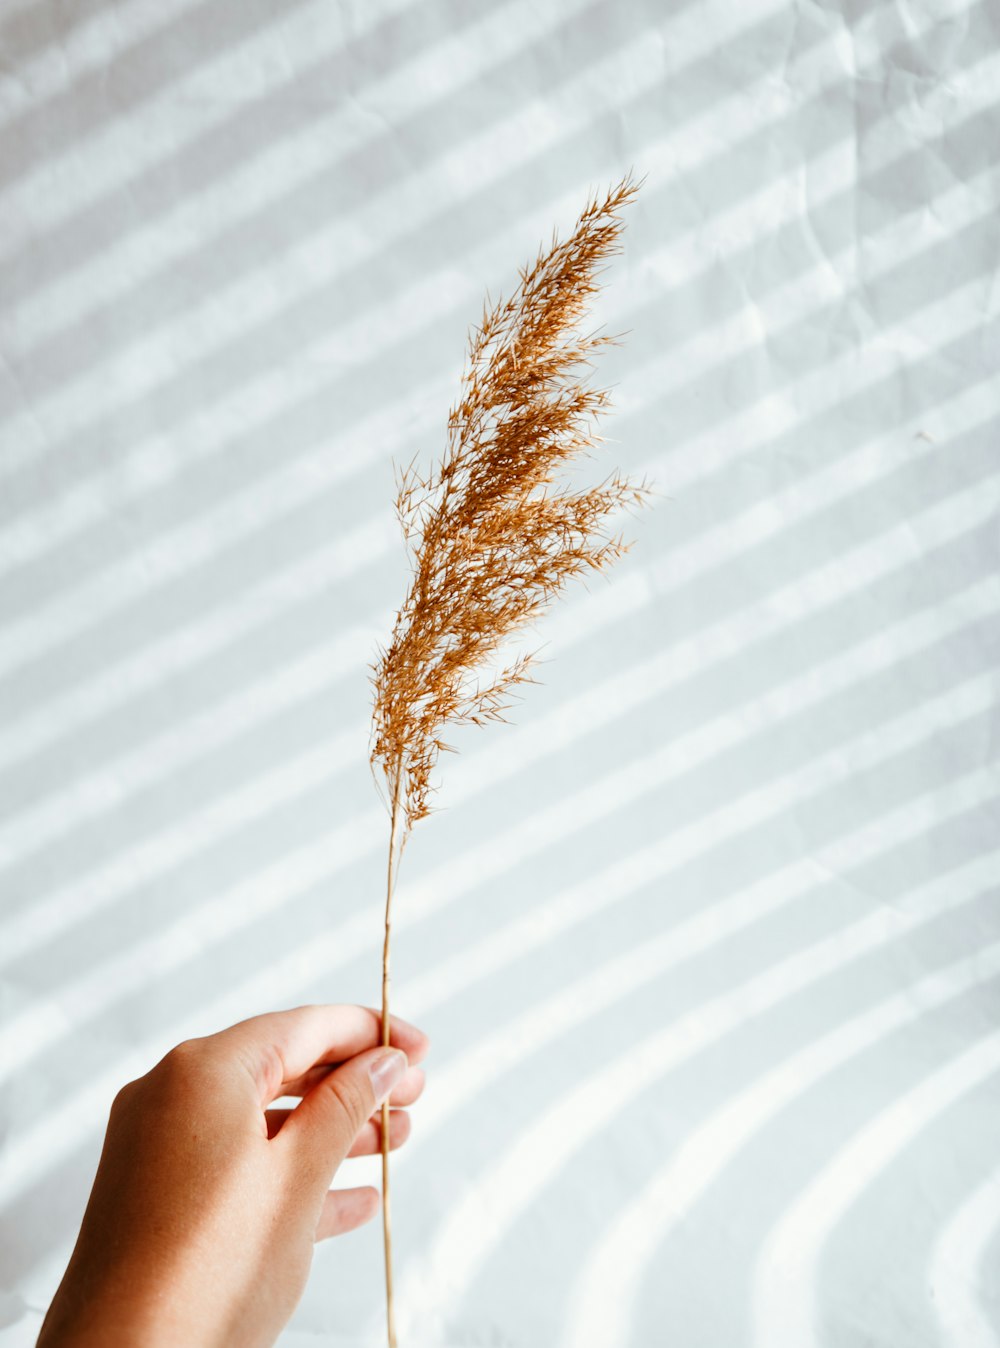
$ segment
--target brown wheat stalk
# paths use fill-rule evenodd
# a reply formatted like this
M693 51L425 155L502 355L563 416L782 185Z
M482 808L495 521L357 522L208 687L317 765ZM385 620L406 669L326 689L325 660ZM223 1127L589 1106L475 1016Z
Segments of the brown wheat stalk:
M608 390L591 390L574 373L600 345L617 344L615 336L581 335L576 328L598 286L597 264L616 251L623 224L616 213L642 186L628 173L603 199L589 201L569 238L540 253L509 300L484 305L482 323L472 329L460 401L449 413L447 447L437 468L423 475L412 464L398 475L397 511L411 559L413 576L387 648L380 647L373 669L374 701L371 764L384 772L391 820L382 965L382 1043L389 1044L389 956L391 903L403 848L413 824L430 812L431 775L441 751L452 748L441 738L445 727L503 720L512 688L530 679L532 654L522 654L497 671L488 664L512 632L535 620L571 577L603 568L630 548L621 535L602 533L602 526L623 506L643 503L651 489L613 473L597 486L575 492L557 484L559 471L600 441L587 423L609 405ZM395 1348L389 1195L389 1104L381 1110L383 1211L388 1343Z

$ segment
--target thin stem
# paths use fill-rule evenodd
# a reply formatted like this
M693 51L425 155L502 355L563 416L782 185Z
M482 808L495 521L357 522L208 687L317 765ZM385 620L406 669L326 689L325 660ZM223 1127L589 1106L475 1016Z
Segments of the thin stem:
M401 799L403 775L401 762L397 766L395 787L392 806L387 881L384 940L382 962L382 1042L385 1047L390 1044L389 983L390 909L402 843L397 848L402 816ZM381 1106L383 1218L386 1293L388 1348L397 1348L394 1318L389 1177L390 1111L388 1097Z

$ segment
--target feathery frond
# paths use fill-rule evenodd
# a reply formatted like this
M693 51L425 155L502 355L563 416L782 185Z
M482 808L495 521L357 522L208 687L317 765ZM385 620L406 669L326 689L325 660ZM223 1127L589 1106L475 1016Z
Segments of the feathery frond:
M436 469L423 473L413 463L398 473L396 508L413 565L412 585L397 615L391 640L373 667L374 701L372 765L384 771L391 801L404 813L406 830L429 812L428 797L445 727L503 719L513 688L530 680L532 655L520 655L480 688L469 675L484 668L512 633L535 620L571 578L606 567L629 549L622 535L605 532L608 519L624 506L644 503L650 488L613 472L595 487L571 492L558 482L561 471L600 442L591 423L609 404L609 390L589 388L576 373L602 345L619 343L615 336L579 333L578 326L595 292L598 263L616 251L623 224L617 212L642 186L628 174L602 200L590 199L570 237L541 251L533 264L519 269L520 283L510 298L484 304L482 320L471 332L460 400L449 412L446 449Z

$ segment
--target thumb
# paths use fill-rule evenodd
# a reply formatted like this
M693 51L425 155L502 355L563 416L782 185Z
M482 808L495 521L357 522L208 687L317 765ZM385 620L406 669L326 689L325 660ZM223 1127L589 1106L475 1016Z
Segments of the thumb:
M359 1131L408 1069L408 1058L402 1050L380 1046L356 1055L330 1072L304 1096L299 1106L293 1109L278 1135L300 1154L300 1158L327 1188L340 1164L349 1152Z

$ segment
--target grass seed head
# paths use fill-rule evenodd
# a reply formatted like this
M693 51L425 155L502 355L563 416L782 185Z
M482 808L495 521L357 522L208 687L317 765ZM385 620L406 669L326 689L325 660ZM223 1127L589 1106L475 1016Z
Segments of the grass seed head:
M572 491L562 481L566 467L601 443L592 422L610 406L609 390L588 388L576 372L601 345L618 344L616 337L577 331L597 285L598 264L617 251L623 223L617 211L634 197L642 182L628 174L602 200L589 200L572 234L519 270L520 283L509 299L485 303L481 322L471 329L459 401L449 410L446 448L437 467L424 475L414 461L397 473L396 511L411 558L413 579L396 618L389 646L380 650L371 671L375 697L370 761L385 774L390 801L399 801L407 829L430 812L431 775L440 753L452 749L442 738L444 727L504 720L516 686L530 682L534 654L521 654L482 682L481 676L511 634L536 620L572 578L606 568L629 549L623 537L605 533L606 522L620 509L645 503L652 489L613 472L599 486Z

